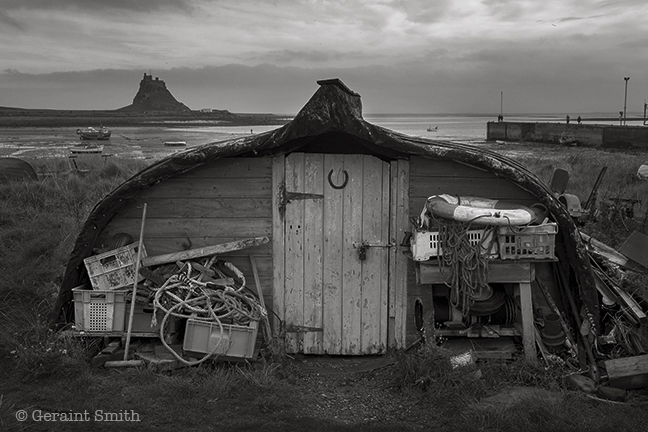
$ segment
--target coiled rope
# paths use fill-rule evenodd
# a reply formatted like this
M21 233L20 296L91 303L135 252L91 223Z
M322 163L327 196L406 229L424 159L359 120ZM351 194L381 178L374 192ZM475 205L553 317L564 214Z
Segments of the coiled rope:
M450 305L462 311L462 316L467 317L475 298L482 298L483 290L486 289L488 278L488 256L496 239L496 226L478 227L484 232L478 240L471 236L471 227L470 222L466 223L447 219L440 220L433 218L437 224L439 232L438 236L437 249L440 270L444 277L445 284L450 288Z
M267 318L267 311L260 304L255 296L246 291L244 274L232 264L226 261L218 260L214 256L205 263L204 268L213 271L221 277L218 282L208 281L202 281L203 272L195 272L191 262L186 262L178 272L170 276L162 286L155 291L153 302L154 309L152 321L152 326L157 325L156 314L159 310L164 313L159 332L161 342L178 360L187 365L196 365L205 361L218 351L223 341L230 338L221 337L212 349L202 359L195 361L189 361L181 357L165 342L164 329L169 317L185 318L218 324L221 336L226 334L224 323L246 326L252 322ZM227 277L217 266L222 265L233 273L236 277L233 283L226 283ZM231 326L227 326L229 331L231 337Z

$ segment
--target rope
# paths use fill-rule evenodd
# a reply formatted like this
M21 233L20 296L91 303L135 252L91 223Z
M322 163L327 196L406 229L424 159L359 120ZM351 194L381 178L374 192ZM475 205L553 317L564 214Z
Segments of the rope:
M487 285L488 275L488 255L496 238L496 226L487 226L483 228L483 232L480 239L475 242L470 235L472 221L465 223L447 219L439 220L432 217L437 224L439 231L437 246L437 253L441 272L444 276L445 284L450 288L450 301L452 306L461 310L463 316L467 317L475 298L480 298Z
M164 328L169 317L188 318L208 323L215 323L219 326L221 334L225 334L224 322L248 327L251 321L257 321L267 317L267 311L260 304L255 296L245 291L245 279L243 274L231 263L224 261L216 261L214 256L206 262L203 268L212 271L220 276L221 280L217 283L209 280L203 281L205 271L195 271L191 262L186 262L176 274L171 275L159 289L155 290L153 301L154 310L152 321L152 326L157 325L156 315L158 311L164 311L164 317L160 326L159 336L164 346L180 361L188 365L196 365L205 361L217 351L225 338L221 338L215 346L201 359L197 361L187 361L176 353L166 342L164 336ZM237 280L230 284L222 282L228 276L217 266L223 266L234 274Z

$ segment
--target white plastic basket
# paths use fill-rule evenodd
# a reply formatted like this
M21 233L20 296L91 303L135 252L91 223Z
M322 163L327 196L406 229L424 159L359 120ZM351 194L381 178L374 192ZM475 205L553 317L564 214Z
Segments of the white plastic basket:
M435 231L418 231L413 233L411 241L411 250L414 261L426 261L433 257L443 254L443 245L440 243L439 232ZM473 246L478 247L482 242L482 238L486 230L469 230L467 232L469 243ZM492 234L487 234L492 238L485 240L484 244L489 250L482 250L482 255L487 255L490 257L497 257L497 243L495 242Z
M137 250L138 242L106 252L89 257L83 260L89 276L92 288L96 290L111 290L133 285L135 281L135 266L137 258ZM147 257L144 245L142 245L141 258ZM145 278L141 275L137 275L138 282Z

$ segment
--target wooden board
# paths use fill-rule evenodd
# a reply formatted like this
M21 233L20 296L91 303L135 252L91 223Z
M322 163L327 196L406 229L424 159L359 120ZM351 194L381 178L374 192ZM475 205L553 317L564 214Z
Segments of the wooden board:
M179 178L203 178L207 179L224 178L272 178L272 160L269 158L225 158L219 160L215 163L205 164L195 168L188 172L177 177Z
M271 184L269 178L227 178L209 179L201 178L186 177L182 178L171 178L162 183L157 187L148 188L142 192L141 199L145 201L150 198L208 198L231 197L245 198L264 197L270 196L271 192Z
M609 385L613 387L625 389L632 389L646 387L648 386L648 355L641 355L630 357L607 360L604 362L609 380Z
M147 217L144 236L145 240L149 238L178 238L185 239L200 238L208 236L213 237L223 237L246 238L267 235L271 235L272 229L272 221L266 218L252 218L248 219L236 218L225 218L167 219ZM135 219L116 219L110 225L111 232L122 232L132 234L137 232Z
M262 244L269 243L268 237L255 237L257 238L242 239L227 243L213 245L161 255L147 257L142 259L142 265L147 266L151 266L172 263L180 261L190 260L245 249ZM142 241L140 238L140 246Z
M157 218L218 218L222 217L231 218L272 218L272 200L269 196L261 198L242 198L238 197L216 198L188 198L184 197L174 198L169 197L159 198L148 197L146 201L149 208L155 209L155 213L150 216ZM129 219L141 219L141 211L136 208L129 208L119 214L120 218Z
M395 246L390 249L389 262L389 273L388 314L389 318L388 325L388 347L404 348L406 344L407 318L408 302L407 298L408 292L408 270L409 260L402 252L402 247L398 246L404 237L406 231L410 230L409 215L409 190L410 164L408 160L399 160L391 162L390 173L391 203L390 240Z
M321 328L323 313L323 280L322 276L323 270L322 259L323 235L323 199L307 199L302 201L304 216L303 238L304 258L303 305L304 309L303 324L306 327ZM303 184L305 190L315 194L323 194L323 188L324 176L323 169L324 156L320 154L305 154L303 161L304 179ZM321 353L323 348L323 332L315 331L304 333L304 353Z
M509 263L498 261L490 261L488 264L488 282L509 283L529 282L532 280L531 263ZM444 284L448 275L444 275L442 269L435 263L419 262L418 283L423 284Z
M328 307L322 321L323 331L323 349L335 353L341 353L342 327L342 288L343 244L341 236L337 235L339 227L343 224L342 190L332 189L328 183L324 187L326 191L326 198L323 202L325 218L324 220L323 233L324 242L323 247L323 301ZM338 168L343 165L344 160L342 155L325 155L324 170L327 173Z
M304 326L304 309L303 305L304 285L304 272L303 229L305 225L303 201L298 201L286 206L285 215L285 283L284 318L286 325ZM304 173L303 169L304 159L304 154L293 154L285 160L285 186L287 191L304 191ZM287 333L285 341L287 352L295 353L303 350L303 333Z
M275 335L278 335L282 323L285 322L284 307L285 290L284 286L285 278L285 231L284 216L281 211L280 201L282 188L285 184L285 157L282 155L272 157L272 210L273 214L272 219L274 222L272 225L272 253L274 264L272 271L272 306L275 313L275 317L273 321Z
M475 196L516 202L521 199L530 198L528 194L518 186L508 180L501 178L495 178L489 179L473 177L444 178L432 177L411 177L410 193L412 197L427 197L438 194L445 194Z
M414 156L411 160L410 170L412 177L475 177L492 178L494 177L491 172L454 161L446 159L433 159Z

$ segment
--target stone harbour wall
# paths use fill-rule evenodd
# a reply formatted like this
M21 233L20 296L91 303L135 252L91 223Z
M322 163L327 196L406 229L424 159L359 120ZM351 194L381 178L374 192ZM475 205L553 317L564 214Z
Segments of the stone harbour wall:
M648 149L648 126L626 126L554 123L542 122L531 123L523 122L487 122L487 140L520 141L559 143L561 135L565 135L576 140L579 145L583 146L607 148L641 148Z

